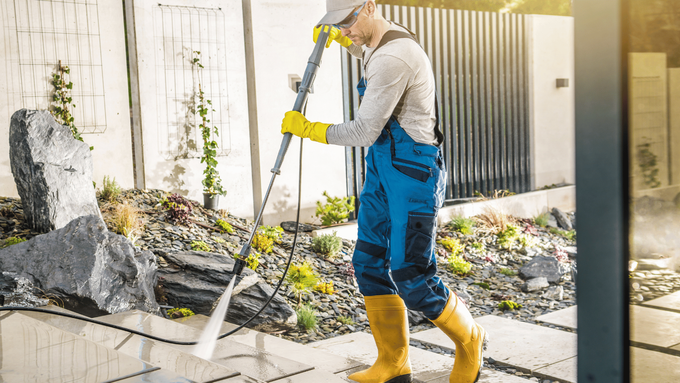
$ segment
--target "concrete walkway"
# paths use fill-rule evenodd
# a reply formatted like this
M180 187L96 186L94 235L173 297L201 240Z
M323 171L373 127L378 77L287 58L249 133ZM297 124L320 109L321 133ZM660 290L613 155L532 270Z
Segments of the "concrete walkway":
M219 341L213 357L208 361L192 355L193 346L178 346L155 341L126 332L73 319L41 313L19 312L1 312L0 317L0 381L15 382L229 382L288 382L292 383L347 382L347 375L371 364L378 354L371 334L354 333L305 345L246 329ZM542 379L564 382L577 382L576 333L494 316L475 318L490 334L490 345L484 357L493 359L496 365L507 366ZM633 381L680 382L680 292L631 308L631 360ZM197 340L209 317L198 315L173 321L142 312L134 311L97 318L105 322L176 340ZM453 358L411 346L410 350L415 382L446 383L453 364ZM455 351L455 345L439 330L435 328L410 335L413 341ZM564 328L576 328L576 306L538 317L538 321ZM523 378L484 367L479 383L519 383L529 381ZM225 322L221 332L231 331L236 326Z

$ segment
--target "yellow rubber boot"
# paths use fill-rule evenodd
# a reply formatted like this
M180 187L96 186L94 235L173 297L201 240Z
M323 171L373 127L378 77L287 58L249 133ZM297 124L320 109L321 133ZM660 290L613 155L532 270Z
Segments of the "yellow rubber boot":
M412 371L409 356L409 331L407 314L404 302L398 295L382 295L365 297L365 304L371 330L378 349L378 357L376 361L370 368L351 374L348 378L360 383L412 383Z
M484 328L476 323L465 305L453 292L449 291L449 299L442 313L433 323L452 339L456 346L455 355L454 367L449 379L449 383L472 383L478 381L483 362L483 351L487 348L488 336Z

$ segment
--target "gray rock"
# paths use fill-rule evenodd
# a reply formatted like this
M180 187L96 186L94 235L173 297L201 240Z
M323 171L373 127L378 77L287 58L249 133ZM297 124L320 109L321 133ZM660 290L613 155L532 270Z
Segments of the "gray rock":
M295 226L296 222L292 221L285 221L280 224L281 227L285 230L289 232L295 232ZM303 232L311 232L316 229L312 226L307 224L301 223L298 226L298 231Z
M519 276L525 279L544 277L551 283L556 283L560 281L565 273L570 271L570 267L561 265L559 261L553 257L536 256L527 264L519 269Z
M550 216L549 214L548 222L547 226L550 227L558 228L559 226L557 221L555 217L551 214Z
M91 152L88 145L73 138L70 129L56 122L48 111L34 111L23 109L16 112L12 115L9 135L10 163L17 189L22 201L25 218L30 227L41 232L46 232L63 227L76 218L87 215L101 216L97 202L92 177L93 168Z
M548 290L544 292L542 297L546 299L558 301L562 301L564 298L564 290L562 286L552 286L548 288Z
M557 222L560 227L565 230L572 230L573 228L571 222L571 221L567 215L557 207L553 207L551 211Z
M421 325L419 324L429 323L429 319L422 314L422 313L417 311L407 310L409 324L412 326Z
M125 237L108 231L104 222L97 216L84 216L74 220L64 227L0 250L0 270L26 279L37 288L63 302L66 308L83 314L92 316L126 311L136 309L159 314L159 307L155 300L153 291L156 275L156 267L154 255L148 251L143 251L136 247Z
M547 278L543 277L536 277L538 278L533 278L528 280L526 283L521 286L522 291L527 292L532 292L544 289L544 288L549 287L549 284Z
M170 306L188 308L197 313L209 315L219 298L223 295L233 276L232 272L235 261L232 257L214 253L198 251L171 252L155 248L154 253L162 256L169 265L169 267L159 269L159 283L162 287L163 297ZM233 323L242 324L256 313L273 293L273 289L253 271L246 268L237 278L231 298L226 320ZM297 324L297 317L295 312L280 295L276 294L266 309L246 326L259 331L268 331L293 330Z

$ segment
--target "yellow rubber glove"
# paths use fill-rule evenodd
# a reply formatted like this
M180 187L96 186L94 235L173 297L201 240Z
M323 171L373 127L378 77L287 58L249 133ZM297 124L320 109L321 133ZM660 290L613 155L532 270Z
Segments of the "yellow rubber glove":
M328 144L326 137L326 131L331 124L327 124L318 122L313 123L308 121L305 116L298 112L294 111L290 111L286 113L282 123L282 127L281 134L290 133L299 137L311 139L313 141Z
M331 45L332 41L337 41L341 45L346 48L352 45L352 41L347 37L342 35L342 32L338 28L331 26L327 25L323 25L323 26L327 32L329 27L330 31L328 39L326 43L326 49ZM316 43L319 35L321 31L322 26L321 25L314 28L313 39L314 43Z

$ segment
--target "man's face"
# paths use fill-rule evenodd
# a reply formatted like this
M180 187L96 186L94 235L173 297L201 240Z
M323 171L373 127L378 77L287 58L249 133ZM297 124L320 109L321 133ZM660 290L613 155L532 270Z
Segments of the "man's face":
M370 27L369 7L375 8L373 2L368 1L358 14L355 23L348 28L340 27L342 35L348 37L355 45L360 46L370 43L372 36L372 31Z

